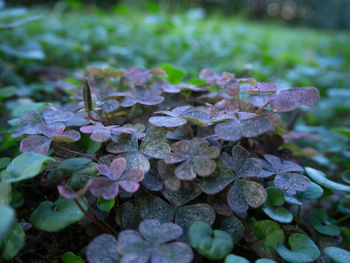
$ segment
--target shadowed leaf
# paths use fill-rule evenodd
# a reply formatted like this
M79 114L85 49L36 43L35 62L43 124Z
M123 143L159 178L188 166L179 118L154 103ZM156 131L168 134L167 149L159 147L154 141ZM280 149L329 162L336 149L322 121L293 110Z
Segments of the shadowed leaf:
M94 238L89 244L86 251L86 256L89 263L119 263L120 261L120 257L117 252L117 240L111 235L106 234L102 234Z

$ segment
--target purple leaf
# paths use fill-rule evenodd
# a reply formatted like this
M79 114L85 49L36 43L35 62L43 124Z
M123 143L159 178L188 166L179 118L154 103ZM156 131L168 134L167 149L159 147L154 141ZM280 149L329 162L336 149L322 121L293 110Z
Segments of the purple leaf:
M177 142L172 145L172 153L167 154L164 158L165 163L170 164L178 163L182 162L175 170L175 175L179 178L183 180L192 180L198 175L203 176L207 176L214 172L216 168L216 162L209 159L214 159L219 156L220 152L216 146L209 146L209 142L202 138L195 138L189 142L185 140Z
M166 223L162 224L157 220L144 220L139 226L139 230L141 234L145 237L145 239L151 242L155 245L158 245L170 242L180 237L183 233L183 231L181 227L173 223Z
M109 100L104 100L102 105L101 106L104 111L110 113L108 112L112 112L119 108L119 102L115 100L113 100L107 99Z
M87 247L86 252L86 256L89 263L119 263L120 261L120 257L117 252L117 241L112 235L104 234L103 234L96 237L91 241Z
M270 97L270 105L273 110L279 112L286 112L291 111L303 105L309 106L313 108L318 101L320 97L319 91L313 87L306 88L301 88L289 89L280 91Z
M207 69L202 69L199 74L199 78L203 79L204 80L209 84L211 85L215 85L216 84L216 80L218 77L218 75L217 75L212 71L211 70L206 68Z
M272 84L268 83L258 82L256 86L251 87L247 90L245 92L249 94L254 94L271 93L275 93L276 91L276 86Z
M68 121L72 119L74 115L72 112L64 111L59 110L54 107L47 107L43 114L43 118L44 118L47 124L49 124L57 122L64 122Z
M83 197L91 185L92 184L92 180L89 180L85 185L84 187L77 191L75 191L68 185L61 185L57 186L58 191L60 194L62 196L66 198L73 199L81 197Z
M113 178L111 179L120 179L122 175L126 168L126 159L124 158L117 158L113 160L110 166L110 170L113 175Z
M20 151L23 152L31 152L38 153L46 155L49 151L51 142L51 139L43 136L33 135L23 139L20 144Z
M92 194L97 197L103 196L102 197L107 200L114 198L118 195L119 191L118 183L115 181L105 177L101 177L93 179L91 185L89 189Z
M274 182L275 186L282 190L287 192L293 195L298 191L299 192L305 192L311 182L310 179L303 175L295 173L286 173L284 174L279 174L275 177Z
M104 164L100 164L96 167L101 175L107 176L93 179L90 189L93 195L98 196L102 196L106 199L114 198L118 194L119 190L118 189L120 185L123 189L128 192L133 193L137 191L139 187L139 183L144 179L144 171L139 168L133 168L125 172L125 170L127 167L127 160L124 158L116 158L111 162L110 167Z
M133 92L124 94L125 98L121 104L122 107L129 107L134 105L137 103L144 105L156 105L162 103L164 100L164 98L153 91L145 88L143 87L134 87L134 88Z
M79 140L80 138L80 133L76 131L72 130L70 131L63 132L61 133L60 131L54 134L53 133L52 139L53 141L58 142L62 142L71 143Z
M259 177L262 171L262 169L259 163L253 159L249 158L248 157L249 153L242 147L238 145L237 145L232 148L232 157L228 155L228 154L224 152L222 153L222 157L227 166L231 168L235 171L236 176L241 178L250 177Z
M149 120L149 122L153 125L157 127L164 127L169 128L178 127L183 125L187 123L188 122L184 119L179 118L175 117L159 116L155 116L157 117L151 117Z
M132 80L135 85L142 85L148 82L149 74L160 75L167 76L167 75L162 69L158 69L146 70L142 68L138 67L132 67L127 71L126 76Z
M171 223L160 224L158 220L144 220L139 226L139 230L141 234L136 231L128 230L123 231L119 234L117 247L118 251L122 256L121 262L127 262L144 263L148 262L159 263L161 262L174 263L178 262L179 255L181 255L181 262L186 263L190 263L193 258L193 253L190 247L184 243L178 242L173 242L174 239L178 238L182 231L181 227L175 224Z
M40 131L38 127L40 124L44 124L44 121L42 117L35 111L30 111L27 113L19 119L19 123L21 127L14 132L11 136L14 137L18 137L24 134L36 134L40 133Z

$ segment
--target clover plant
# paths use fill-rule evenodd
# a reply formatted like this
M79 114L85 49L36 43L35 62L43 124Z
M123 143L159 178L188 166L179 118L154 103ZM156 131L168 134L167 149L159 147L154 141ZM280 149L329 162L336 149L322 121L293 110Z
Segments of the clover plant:
M11 161L7 158L0 159L0 205L1 215L0 247L5 249L4 259L10 260L24 245L25 225L29 222L33 228L48 232L66 231L67 226L86 229L92 241L88 242L84 259L91 263L110 262L150 262L154 263L205 262L209 259L228 263L237 262L311 262L317 260L325 240L330 244L324 251L327 256L337 262L348 253L334 248L341 245L341 235L346 239L345 223L349 212L347 199L337 203L338 210L329 217L326 212L315 208L332 189L342 195L350 190L347 171L343 176L344 184L328 179L323 172L311 167L304 168L296 163L300 161L286 145L295 134L288 130L283 119L288 113L302 106L316 107L320 92L314 87L282 89L280 85L258 81L250 77L239 78L232 73L217 74L208 69L201 70L198 79L185 84L183 71L165 63L158 68L149 70L138 67L124 69L90 66L84 75L78 75L82 88L70 84L70 101L66 103L34 103L15 109L10 122L14 127L13 137L21 141L19 149L22 153ZM34 208L30 207L20 191L29 184L38 185L40 199L36 200ZM61 261L79 261L84 260L75 255L76 251L66 251ZM22 206L32 214L26 218L21 218L20 210ZM9 246L14 246L13 252L6 252ZM335 238L329 241L327 235Z

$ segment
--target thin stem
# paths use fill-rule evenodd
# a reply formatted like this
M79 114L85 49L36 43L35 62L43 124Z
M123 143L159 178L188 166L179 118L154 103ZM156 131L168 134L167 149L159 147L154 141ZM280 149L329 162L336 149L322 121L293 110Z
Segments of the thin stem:
M271 102L268 102L259 109L255 112L257 114L261 113L269 104Z
M113 228L106 222L102 221L97 214L95 210L96 209L93 209L87 201L82 198L81 200L86 204L93 214L97 220L101 221L101 223L111 231L117 236L117 234Z
M350 214L345 216L344 216L337 220L336 221L337 225L339 223L347 220L350 219Z
M239 111L241 111L241 107L240 94L240 87L238 84L238 101L239 107Z
M54 145L63 150L67 152L73 153L74 154L83 156L91 159L97 162L99 161L95 158L86 154L79 152L66 148L65 147L60 145L56 143L54 143Z
M80 204L76 198L75 198L73 199L76 204L78 207L84 214L86 216L94 223L103 230L103 231L108 232L112 234L115 234L112 232L102 224L98 221L92 216L85 211L85 210Z

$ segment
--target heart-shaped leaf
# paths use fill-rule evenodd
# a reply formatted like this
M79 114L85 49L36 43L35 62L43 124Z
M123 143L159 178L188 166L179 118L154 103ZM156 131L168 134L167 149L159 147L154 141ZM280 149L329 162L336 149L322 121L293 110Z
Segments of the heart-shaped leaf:
M253 232L256 237L260 239L263 239L264 241L263 247L266 252L270 252L271 253L275 252L278 243L283 243L284 241L284 232L276 222L269 220L262 220L264 221L259 221L254 224L253 228Z
M15 223L12 227L8 235L6 242L3 247L2 253L3 257L7 260L11 260L23 247L25 242L25 234L21 224L17 223Z
M175 214L175 209L170 205L164 201L160 198L155 196L155 197L148 198L142 201L140 205L140 214L143 219L155 219L162 223L171 222L173 221Z
M70 225L80 221L84 216L84 214L79 208L73 199L62 199L55 202L47 201L41 202L37 208L33 211L30 217L30 221L32 225L42 230L49 232L56 232L61 230ZM82 208L86 210L87 206L84 202L79 199L78 201Z
M293 218L293 216L289 211L289 210L283 207L279 207L284 204L285 200L284 196L282 191L274 187L270 187L266 189L268 196L265 204L264 205L263 211L272 219L278 222L283 223L288 223L292 222ZM275 207L278 206L277 208Z
M222 153L222 157L227 166L235 171L235 175L238 177L242 178L253 177L259 177L262 171L262 169L259 163L253 159L249 158L248 157L249 154L247 150L242 147L238 145L237 145L232 148L232 156L231 156L224 152Z
M197 184L190 182L182 182L180 188L176 190L173 190L168 188L164 189L162 193L165 198L173 205L176 207L180 207L193 200L200 195L202 191L201 190L198 186Z
M139 182L143 181L144 175L144 171L140 168L133 168L125 171L127 164L125 158L115 158L109 167L103 164L98 165L97 168L100 174L106 177L100 177L93 179L93 180L89 188L92 194L98 197L102 196L103 198L108 200L113 198L118 195L120 187L127 192L132 193L136 192L139 187Z
M235 178L235 177L231 170L229 169L221 158L217 159L217 165L216 169L210 176L206 177L203 178L200 182L200 186L203 192L210 195L216 194L220 192L221 191L232 182Z
M229 254L231 255L228 255L225 259L224 263L250 263L250 261L249 261L243 257L238 256L233 254Z
M270 97L270 105L273 110L279 112L286 112L291 111L303 105L309 106L310 107L314 107L320 97L320 93L317 89L312 87L306 88L300 88L283 90L278 92Z
M120 261L120 257L118 253L117 252L117 240L111 235L106 234L102 234L94 238L89 244L86 251L86 256L89 263L119 263Z
M12 226L15 221L15 213L14 209L7 205L0 205L0 215L1 213L0 222L1 227L0 230L0 245L2 245L11 229Z
M179 179L186 180L193 180L197 174L204 177L209 175L215 171L216 167L215 161L210 159L217 158L220 152L216 146L209 146L209 142L202 138L195 138L190 141L183 140L175 143L171 146L172 152L168 154L164 157L165 164L170 164L181 163L175 170L175 174Z
M192 223L196 221L203 221L211 225L214 223L216 215L214 210L210 205L202 203L201 203L199 204L189 205L182 207L180 207L177 211L175 218L175 222L183 228L185 234L188 230Z
M213 230L210 225L202 221L195 221L190 227L188 232L191 246L197 250L199 254L203 256L212 260L219 260L224 259L226 255L230 253L233 248L233 243L232 239L230 235L224 231L218 230Z
M296 196L299 198L304 199L311 200L315 200L319 198L323 195L324 191L322 187L321 187L317 184L313 182L311 182L308 186L307 190L304 192L297 192Z
M157 127L161 127L172 128L181 126L187 123L188 122L184 119L176 117L164 116L157 116L149 118L149 121L151 124Z
M215 134L221 139L229 141L237 141L244 137L250 138L258 136L272 129L272 125L266 118L258 117L254 117L248 119L229 121L220 123L215 126Z
M292 263L301 263L312 262L316 260L320 255L320 251L311 239L304 235L299 233L293 233L289 238L288 242L290 246L290 250L286 248L283 244L278 244L276 250L279 255L285 260Z
M324 253L335 263L344 263L348 261L350 257L350 252L346 250L336 247L327 247L324 249Z
M350 186L334 182L326 178L326 175L322 172L316 169L310 167L306 167L305 169L308 176L317 183L326 187L330 189L335 190L347 192L350 192Z
M252 181L240 180L236 180L231 188L228 193L227 198L228 203L231 208L238 216L243 217L247 217L247 211L249 206L256 208L262 205L266 200L267 194L263 186L258 183Z
M318 232L325 235L333 236L337 236L340 234L340 230L338 226L336 224L336 220L332 218L329 218L326 212L322 209L315 208L312 212L310 217L311 223L317 232Z
M88 164L92 162L91 159L85 158L83 158L79 157L81 158L70 158L65 160L59 164L58 168L63 172L69 174L73 174L85 168Z
M234 244L237 244L242 237L243 237L245 229L243 223L236 217L232 215L232 216L223 217L219 217L219 229L225 231L230 234L233 240Z
M61 258L62 263L85 263L85 261L80 257L76 255L72 252L66 252Z
M36 176L42 172L45 167L45 164L56 161L52 158L41 154L35 153L22 153L14 159L11 162L8 166L5 173L6 180L9 182L16 182L32 178Z
M118 251L122 256L121 262L165 262L174 263L178 262L178 256L181 255L181 261L185 263L191 262L193 258L193 253L191 249L187 244L180 242L174 242L173 240L178 238L182 233L182 229L178 225L171 223L162 224L156 220L144 220L139 226L139 232L131 230L127 230L123 231L119 234L117 248Z

